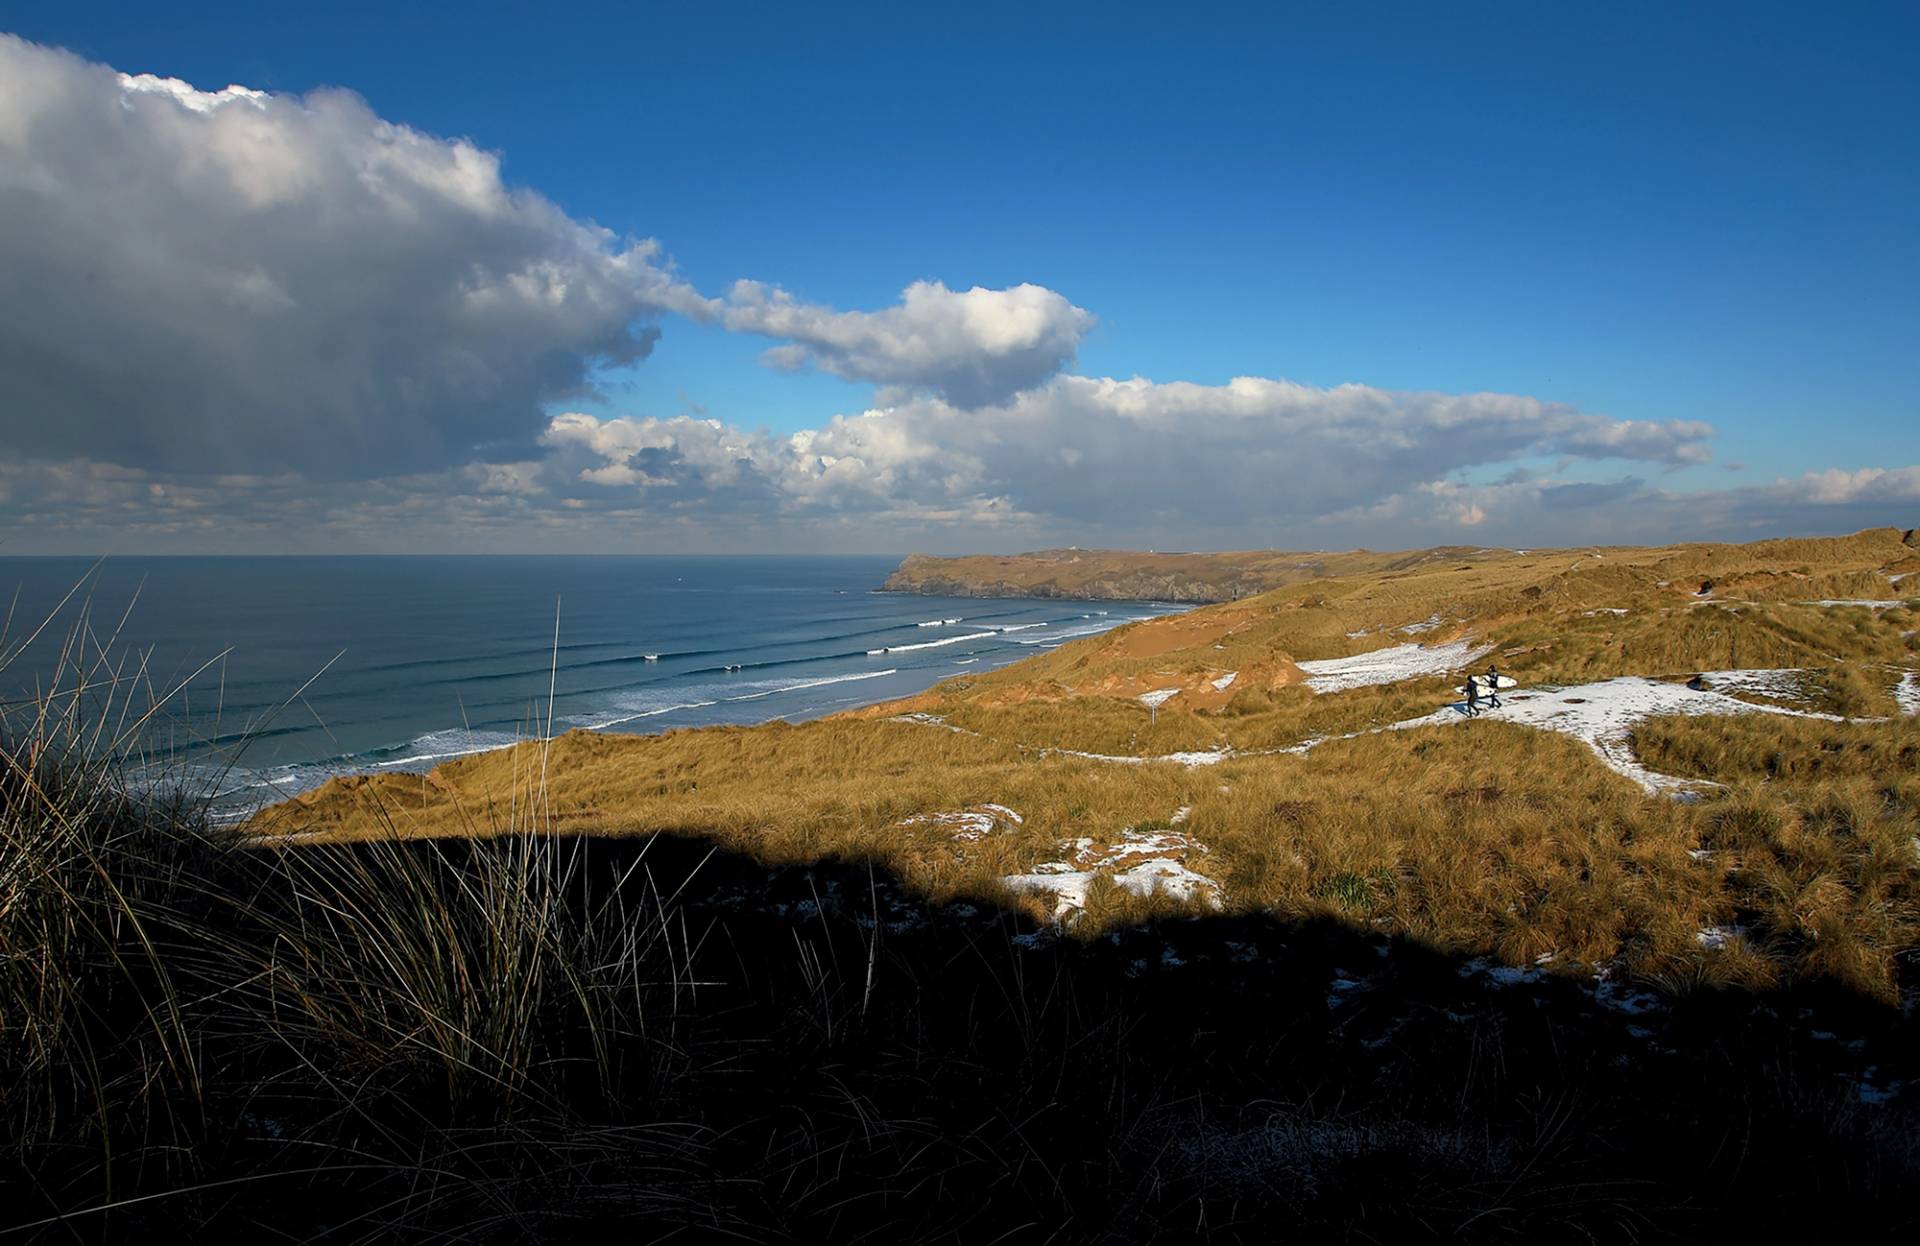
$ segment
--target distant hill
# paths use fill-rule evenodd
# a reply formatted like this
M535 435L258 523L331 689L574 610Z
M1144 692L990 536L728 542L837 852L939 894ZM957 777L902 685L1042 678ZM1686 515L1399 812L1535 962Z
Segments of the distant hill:
M1145 600L1203 604L1233 601L1296 583L1333 576L1404 569L1435 560L1470 560L1505 555L1511 551L1466 547L1445 547L1412 553L1251 551L1206 553L1057 549L1010 555L910 556L886 579L881 591L963 597L1032 597L1095 600Z

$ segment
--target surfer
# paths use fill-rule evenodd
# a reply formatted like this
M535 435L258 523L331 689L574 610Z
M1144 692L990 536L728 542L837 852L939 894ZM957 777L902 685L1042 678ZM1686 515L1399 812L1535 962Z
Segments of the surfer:
M1485 680L1485 684L1490 705L1495 708L1501 707L1502 703L1498 695L1501 678L1495 664L1490 664Z
M1470 717L1476 716L1479 711L1479 701L1480 687L1478 677L1470 675L1466 685L1466 714Z

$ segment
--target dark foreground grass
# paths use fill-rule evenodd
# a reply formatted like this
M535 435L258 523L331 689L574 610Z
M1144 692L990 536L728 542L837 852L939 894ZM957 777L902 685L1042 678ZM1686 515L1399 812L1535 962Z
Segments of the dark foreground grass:
M1914 1217L1920 1183L1914 1111L1897 1084L1916 1073L1913 1022L1828 982L1777 994L1684 990L1666 1004L1468 962L1322 920L1282 925L1268 916L1163 921L1081 943L1034 935L1022 917L965 903L930 910L870 865L766 868L684 838L501 837L235 849L193 809L120 796L109 772L14 748L0 778L0 934L5 972L0 1018L0 1240L547 1241L613 1234L624 1240L1063 1242L1234 1239L1658 1240Z

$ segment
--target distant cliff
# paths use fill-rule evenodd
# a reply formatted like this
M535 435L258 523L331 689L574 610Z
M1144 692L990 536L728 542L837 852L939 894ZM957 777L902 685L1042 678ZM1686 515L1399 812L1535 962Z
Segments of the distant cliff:
M1159 553L1066 549L1005 556L982 555L958 557L910 556L886 579L881 591L964 597L1043 597L1094 600L1151 600L1198 604L1231 601L1327 573L1325 555L1264 551L1221 553Z

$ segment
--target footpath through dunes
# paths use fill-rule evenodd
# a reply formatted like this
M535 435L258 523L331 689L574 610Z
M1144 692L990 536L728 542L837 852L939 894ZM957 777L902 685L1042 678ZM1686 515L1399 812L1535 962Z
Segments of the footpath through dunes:
M1081 939L1169 914L1327 918L1528 970L1599 981L1760 986L1829 978L1881 1001L1911 996L1920 919L1920 720L1911 711L1920 655L1920 555L1910 534L1888 528L1841 538L1641 549L1433 552L1394 556L1392 568L1321 577L1249 598L1115 629L903 700L812 722L622 738L575 733L451 763L430 774L344 779L256 816L247 834L300 840L485 835L508 829L702 836L766 862L875 861L933 900L994 900ZM1492 663L1519 682L1499 707L1469 718L1459 692L1463 673Z

